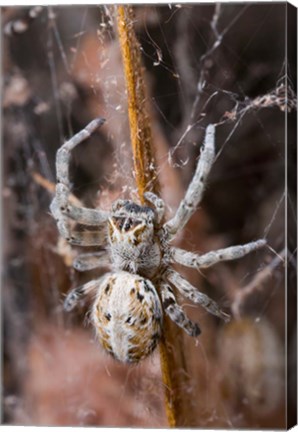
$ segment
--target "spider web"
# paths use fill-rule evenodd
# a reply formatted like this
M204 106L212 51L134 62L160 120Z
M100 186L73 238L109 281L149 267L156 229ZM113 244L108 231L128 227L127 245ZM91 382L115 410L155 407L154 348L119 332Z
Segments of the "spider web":
M202 273L179 269L191 282L231 311L235 319L225 326L192 304L180 299L189 316L200 323L203 332L198 340L184 337L189 363L188 373L192 383L193 405L198 413L196 427L246 428L285 427L284 371L285 335L285 262L288 257L288 285L295 283L296 263L296 245L285 239L285 227L295 232L295 148L285 142L285 127L287 121L289 138L294 131L296 102L295 90L294 50L285 53L285 4L220 4L212 5L186 5L142 6L135 8L135 26L141 45L152 109L152 124L163 197L167 204L168 216L174 212L192 176L203 140L205 127L211 122L216 123L216 160L209 177L203 202L179 240L179 246L200 253L265 237L269 246L236 262L222 264ZM78 274L70 266L76 251L57 238L57 230L48 210L53 192L55 152L63 142L97 116L104 116L107 122L93 137L74 151L71 172L74 195L88 206L108 208L120 196L138 198L134 182L128 123L126 94L118 42L115 32L115 10L113 6L9 8L3 10L3 36L5 84L3 95L4 122L3 157L4 164L3 199L5 272L3 293L4 313L4 419L10 424L165 427L167 423L163 406L163 390L157 353L137 367L116 364L99 350L88 322L88 305L84 303L76 315L66 316L62 308L63 298L70 288L83 283L101 273ZM295 366L294 303L288 320L288 353ZM289 415L294 415L294 396L289 389ZM294 31L293 21L289 19L288 32Z

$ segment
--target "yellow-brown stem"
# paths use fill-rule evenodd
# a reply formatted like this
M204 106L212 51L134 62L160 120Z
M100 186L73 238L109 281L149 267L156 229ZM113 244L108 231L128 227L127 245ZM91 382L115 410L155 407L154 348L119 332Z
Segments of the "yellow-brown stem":
M127 91L131 141L133 153L136 183L141 202L144 202L144 192L150 190L156 193L159 193L159 184L156 171L156 166L153 154L152 138L150 121L146 104L146 93L143 75L140 46L135 35L133 27L133 11L131 7L127 6L118 6L117 20L119 37L123 61ZM182 406L187 404L180 403L182 390L186 384L185 380L180 373L174 372L183 370L184 363L184 355L181 343L177 345L177 334L180 330L172 331L173 327L166 316L165 320L164 337L160 344L160 354L162 375L165 391L166 411L168 422L170 427L175 427L183 424L187 425L186 413ZM180 349L181 352L178 356L176 351Z
M136 38L133 27L133 11L131 7L127 6L118 6L118 13L117 17L119 38L121 47L127 90L129 120L130 126L131 143L133 152L135 175L140 200L144 203L144 191L149 190L154 192L158 192L159 187L156 173L155 162L152 150L152 138L149 115L146 106L146 94L144 82L140 51L140 46Z

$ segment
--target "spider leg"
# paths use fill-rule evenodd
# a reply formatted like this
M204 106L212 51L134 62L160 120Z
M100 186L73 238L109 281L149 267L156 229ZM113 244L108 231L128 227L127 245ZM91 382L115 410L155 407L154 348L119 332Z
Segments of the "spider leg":
M165 283L161 283L160 287L161 289L161 294L162 302L164 310L169 317L174 322L180 327L189 335L194 337L198 336L201 332L198 324L194 323L188 319L183 310L177 303L174 293L169 284Z
M57 177L57 182L61 183L70 188L69 175L69 163L72 150L79 144L91 136L94 131L103 124L105 120L102 118L97 118L89 123L86 127L75 135L69 140L64 143L57 153L56 159Z
M107 219L109 213L93 209L81 208L69 203L70 188L69 173L69 164L72 150L80 143L90 137L95 130L104 123L104 119L98 118L89 123L84 129L75 135L69 140L63 144L61 148L57 151L56 162L57 181L56 190L56 194L50 206L51 212L56 220L60 234L65 238L70 237L71 228L67 218L71 218L77 222L87 225L102 225Z
M196 170L192 180L188 187L185 195L178 208L174 217L164 224L164 227L170 238L173 238L186 224L192 215L196 210L202 198L203 193L206 180L212 166L215 154L215 126L211 124L207 126L205 135L204 144Z
M106 238L106 234L104 229L99 229L95 231L82 231L74 230L72 225L68 222L70 221L61 214L59 207L55 197L51 204L50 208L53 216L57 222L57 227L59 232L61 236L67 240L70 244L82 246L100 246L104 244Z
M91 209L83 207L78 207L68 202L69 195L70 193L70 189L62 183L58 183L56 187L56 195L55 199L56 201L55 205L57 206L63 217L69 217L77 222L85 225L96 226L100 225L106 222L108 218L108 212L103 211L95 209ZM51 204L50 208L53 213Z
M114 212L125 206L125 205L129 203L129 200L122 199L118 199L118 200L112 203L112 212Z
M257 241L251 242L247 244L235 246L230 247L209 252L203 255L199 255L179 248L173 247L170 248L170 262L174 263L178 263L187 267L196 268L205 268L213 265L219 262L231 260L238 259L248 254L253 251L258 249L266 245L266 240L262 239Z
M85 231L71 231L70 236L65 238L70 244L84 247L93 246L102 246L105 240L105 236L106 235L101 232Z
M157 216L156 221L159 225L160 224L163 218L165 211L165 206L164 201L155 194L151 192L145 192L144 195L145 199L154 205L156 212Z
M74 289L70 291L64 301L64 310L68 312L74 309L83 297L91 294L95 294L98 290L100 286L100 283L102 278L100 278L91 281Z
M165 275L167 280L177 288L182 295L189 299L193 302L199 304L204 308L210 313L222 319L227 322L230 320L230 316L221 310L215 301L211 299L205 294L199 291L186 280L178 273L170 268Z
M98 252L81 254L75 259L73 263L73 267L77 270L82 272L85 271L94 269L100 267L105 267L110 265L110 263L109 259L105 250Z

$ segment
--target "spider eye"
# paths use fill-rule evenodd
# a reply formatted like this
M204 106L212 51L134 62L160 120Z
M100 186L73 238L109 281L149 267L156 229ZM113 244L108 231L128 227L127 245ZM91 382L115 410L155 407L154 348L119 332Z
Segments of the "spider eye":
M123 227L123 230L126 232L130 230L132 226L136 225L135 224L135 220L134 222L131 218L127 218Z
M117 229L121 231L125 221L125 218L123 217L113 217L112 219L114 224L117 228Z

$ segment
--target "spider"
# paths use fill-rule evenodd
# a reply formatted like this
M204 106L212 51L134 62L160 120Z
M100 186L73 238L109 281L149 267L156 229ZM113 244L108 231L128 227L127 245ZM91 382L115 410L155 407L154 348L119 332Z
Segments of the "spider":
M224 260L234 260L264 246L267 242L263 239L246 244L225 248L200 255L171 246L171 242L187 223L197 208L201 200L208 173L211 169L215 154L215 124L207 125L204 144L193 178L174 216L163 224L165 208L164 201L152 192L146 192L144 196L149 205L140 205L130 200L119 199L112 204L111 212L75 206L69 200L71 189L69 177L69 167L72 150L104 123L104 119L98 118L89 123L86 127L75 135L58 150L56 158L57 183L55 196L50 207L52 214L55 218L60 235L73 245L102 247L102 251L81 254L74 260L73 267L79 271L85 271L100 267L109 267L110 271L102 276L70 291L65 299L64 306L66 311L72 310L85 295L93 295L94 299L90 315L99 340L104 349L120 362L136 363L145 358L155 349L161 337L163 328L163 318L164 312L190 336L196 337L201 333L198 324L191 321L177 302L174 289L191 301L202 306L210 313L228 322L230 316L222 311L214 300L199 291L170 266L174 263L197 269L208 267ZM89 227L89 231L73 227L73 223Z

